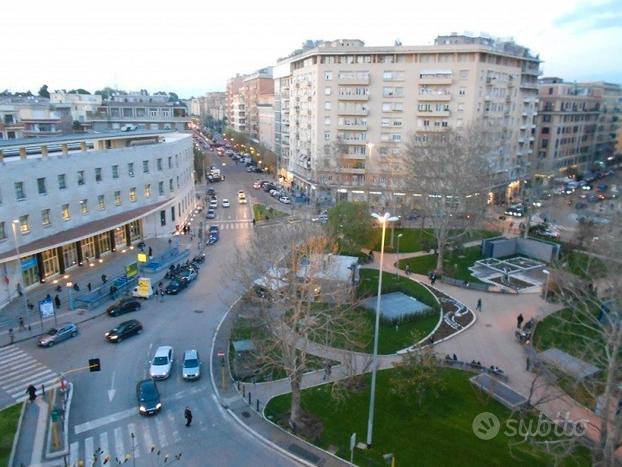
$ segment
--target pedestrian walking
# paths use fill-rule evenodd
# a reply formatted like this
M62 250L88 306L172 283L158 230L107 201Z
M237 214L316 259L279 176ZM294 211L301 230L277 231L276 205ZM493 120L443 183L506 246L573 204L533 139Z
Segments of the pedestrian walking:
M254 217L252 221L253 226L257 225L256 224L256 220Z
M526 371L529 371L530 369L530 358L528 357L526 357Z
M13 345L15 338L13 328L9 328L8 333L11 345L12 343Z
M88 291L91 292L92 288L92 285L89 281L87 284Z
M28 299L27 301L27 306L30 312L32 312L34 308L34 304L32 304Z
M411 268L409 264L408 263L405 267L405 273L408 277L409 276L411 272Z
M113 284L110 288L110 294L112 299L114 300L116 297L116 293L117 289Z
M171 248L172 240L170 237L168 240L168 244L169 248Z
M476 306L476 310L480 312L482 311L482 302L481 298L478 298Z
M19 330L25 330L24 321L23 317L19 317L18 320L19 326Z
M433 272L432 274L431 281L431 285L434 285L437 279L437 275L436 272Z
M61 306L61 302L60 298L58 294L56 294L54 298L54 302L57 309L59 309Z
M20 297L23 296L23 292L22 288L21 283L17 283L16 288L16 290Z
M102 274L101 277L102 283L105 284L106 284L107 280L107 278L106 274Z
M36 398L36 387L32 384L27 387L26 392L27 393L29 397L29 401L32 403Z
M148 249L148 254L149 258L152 258L153 256L153 251L151 245Z
M164 288L161 288L160 291L160 301L163 302L164 298L165 292Z
M41 385L41 393L42 397L46 398L45 397L45 387L43 382Z
M75 282L73 286L73 289L78 292L80 291L80 288L77 282Z
M186 420L186 425L184 426L188 427L191 425L192 419L193 418L191 410L187 405L184 411L184 416Z
M517 320L517 328L520 329L524 320L522 313L518 315Z

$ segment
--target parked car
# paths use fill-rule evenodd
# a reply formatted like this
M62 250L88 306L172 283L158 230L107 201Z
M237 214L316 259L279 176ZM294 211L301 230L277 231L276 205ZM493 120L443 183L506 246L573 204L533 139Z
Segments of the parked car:
M230 207L230 203L228 199L223 199L222 202L222 207L224 208L228 208Z
M110 316L119 316L119 315L139 310L141 308L141 304L136 298L132 297L133 298L125 298L118 301L112 305L107 308L107 314Z
M145 379L136 384L136 394L138 405L140 415L150 415L155 414L160 411L162 405L160 401L160 395L155 382L151 379Z
M175 295L177 294L188 286L189 282L187 279L181 278L173 278L165 288L165 293L169 295Z
M115 343L120 343L123 339L142 333L143 329L142 324L137 320L133 319L119 323L116 327L105 333L105 338L110 342Z
M281 196L279 199L280 202L284 204L289 204L291 203L291 199L287 196Z
M190 282L194 280L198 277L198 272L193 268L191 267L181 272L180 277L180 279L184 279Z
M78 335L78 329L76 324L72 323L64 323L56 328L52 328L47 331L46 334L39 338L38 345L42 347L51 347L58 343Z
M200 378L201 370L201 362L199 356L198 350L188 350L183 354L182 378L186 380L195 380Z
M261 182L259 181L255 181L253 184L253 188L256 189L260 189L261 187Z
M165 379L169 377L172 369L174 354L173 348L170 346L159 346L157 349L152 360L149 371L150 377L156 380L159 379Z

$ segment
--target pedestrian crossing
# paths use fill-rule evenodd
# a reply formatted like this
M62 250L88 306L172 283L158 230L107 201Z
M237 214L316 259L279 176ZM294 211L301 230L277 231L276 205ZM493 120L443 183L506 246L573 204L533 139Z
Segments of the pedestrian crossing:
M208 220L208 225L218 225L220 230L231 230L248 229L252 227L251 222L247 221L213 221L209 222ZM206 227L206 229L208 228L210 227Z
M154 416L144 417L137 413L125 421L103 427L104 431L91 430L70 438L69 466L91 465L94 461L96 466L107 458L113 461L117 459L121 462L133 459L149 458L159 452L173 456L178 453L175 446L182 441L183 435L187 433L206 432L209 426L207 422L209 401L192 398L192 409L194 416L193 425L186 429L183 411L184 403L174 405L170 403L165 405L160 413ZM111 465L117 465L112 461Z
M26 388L32 384L37 388L37 393L40 394L42 390L42 384L47 389L59 384L59 375L51 370L29 354L15 345L11 345L0 349L0 389L6 393L14 400L20 402L27 399Z

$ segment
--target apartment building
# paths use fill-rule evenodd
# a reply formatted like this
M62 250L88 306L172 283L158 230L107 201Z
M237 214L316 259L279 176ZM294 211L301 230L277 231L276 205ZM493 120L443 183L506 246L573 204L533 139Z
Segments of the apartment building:
M0 139L14 139L52 136L61 134L61 115L56 111L50 108L49 98L35 97L0 96Z
M192 116L198 116L203 123L209 118L208 117L218 121L225 119L226 101L225 92L212 92L210 93L206 93L206 95L191 99L190 107Z
M0 289L0 305L14 297L18 282L25 288L32 287L82 265L104 261L105 255L118 249L124 249L144 238L171 235L191 215L196 199L194 190L192 140L189 134L139 130L129 133L120 131L104 133L70 135L44 138L0 141L0 272L5 278Z
M60 112L67 111L71 117L72 121L78 121L83 125L87 125L87 112L95 112L98 107L102 105L102 95L97 95L60 92L52 92L50 95L50 104L52 108Z
M240 89L243 85L244 80L247 76L238 74L236 76L227 80L226 91L225 93L226 115L227 122L230 126L234 119L234 99L237 99L239 105L239 93Z
M575 175L604 167L608 159L612 159L615 154L616 134L618 130L620 109L619 100L622 93L619 85L601 82L574 83L564 82L562 78L551 77L539 79L539 107L538 111L537 156L534 162L536 177L545 182L559 175Z
M478 121L497 135L500 143L489 159L496 176L491 191L500 199L515 195L527 173L534 146L539 58L515 42L453 34L438 37L432 46L365 47L362 41L354 39L324 42L279 61L274 70L275 92L275 147L280 158L279 172L282 178L320 201L366 199L374 203L408 203L416 193L409 193L405 185L403 169L386 161L401 159L409 137L419 138Z

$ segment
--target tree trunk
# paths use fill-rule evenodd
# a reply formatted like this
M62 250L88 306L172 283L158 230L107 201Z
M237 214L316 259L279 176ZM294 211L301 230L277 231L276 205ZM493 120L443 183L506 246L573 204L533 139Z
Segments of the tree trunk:
M298 424L301 411L301 376L297 373L299 372L295 372L290 378L291 392L292 390L290 413L289 424L291 429L295 431Z
M437 240L437 258L436 271L439 275L443 273L444 251L444 242Z

